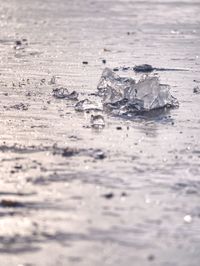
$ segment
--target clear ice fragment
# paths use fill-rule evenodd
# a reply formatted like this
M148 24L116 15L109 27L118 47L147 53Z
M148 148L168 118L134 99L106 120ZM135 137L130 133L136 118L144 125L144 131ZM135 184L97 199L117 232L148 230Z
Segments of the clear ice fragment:
M143 80L142 78L138 83L137 82L131 90L126 93L126 97L131 104L135 104L138 106L138 110L145 110L147 111L168 106L168 107L173 106L177 104L177 100L173 97L171 96L170 91L170 86L168 85L164 85L159 83L159 78L155 76L154 77L150 77L146 76Z
M78 98L78 93L75 91L74 91L70 93L69 92L67 88L60 87L60 88L53 89L53 96L56 98L60 99L64 99L77 100Z
M89 100L89 99L85 99L80 101L75 105L75 110L81 112L92 110L103 110L103 106L101 102L95 102Z
M123 99L124 97L124 92L129 89L135 84L135 80L134 80L130 78L126 78L118 76L117 74L110 69L109 68L105 68L102 75L99 83L97 87L98 91L100 96L104 96L103 97L104 102L111 102L113 103Z
M100 129L105 127L105 121L103 116L101 115L91 115L91 125L93 128Z

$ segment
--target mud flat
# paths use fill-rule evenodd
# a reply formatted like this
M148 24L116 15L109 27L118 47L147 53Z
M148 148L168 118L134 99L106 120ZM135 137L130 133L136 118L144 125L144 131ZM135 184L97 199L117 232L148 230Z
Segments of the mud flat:
M161 1L126 1L122 0L110 1L96 1L9 0L1 1L0 10L0 187L0 264L4 266L32 266L79 265L84 266L116 265L199 266L200 256L200 209L199 205L200 187L200 124L199 107L200 95L197 88L200 84L199 58L200 36L200 1L177 1L171 0ZM139 79L141 74L133 71L134 67L142 64L153 65L153 75L158 74L162 83L171 85L171 94L178 99L180 106L175 109L160 109L148 114L128 117L103 114L103 127L99 129L91 126L91 112L78 112L73 108L77 101L76 96L85 99L86 95L95 93L102 72L105 67L117 70L119 75ZM61 87L76 93L61 97L56 90ZM94 113L93 117L102 121L99 113Z

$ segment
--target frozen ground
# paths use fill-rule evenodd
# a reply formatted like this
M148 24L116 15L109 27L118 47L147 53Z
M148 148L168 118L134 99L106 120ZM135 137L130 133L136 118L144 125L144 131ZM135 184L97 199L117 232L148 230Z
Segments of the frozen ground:
M46 0L0 0L0 201L0 266L53 266L57 265L106 266L152 265L159 266L199 266L200 260L200 124L199 107L200 95L192 93L200 81L200 1L180 1L167 0L163 1L98 0L62 0L58 1ZM90 114L78 113L74 111L74 101L52 98L52 90L60 85L77 91L82 95L94 92L104 67L101 59L106 59L108 67L132 66L136 64L147 63L159 68L183 68L189 71L163 71L159 73L162 82L172 85L172 94L180 101L180 108L166 112L157 112L148 116L128 119L104 115L106 124L105 128L99 131L89 128ZM119 74L135 77L133 70ZM88 65L81 64L88 60Z

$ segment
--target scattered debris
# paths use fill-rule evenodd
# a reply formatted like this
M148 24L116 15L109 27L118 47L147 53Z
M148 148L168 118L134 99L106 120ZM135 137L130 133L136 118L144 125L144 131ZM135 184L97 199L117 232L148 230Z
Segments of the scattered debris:
M4 109L9 110L16 109L14 110L27 111L28 110L29 104L19 103L20 104L16 104L12 106L4 106Z
M80 149L67 147L67 148L59 150L59 148L55 149L54 154L60 154L60 152L63 157L72 157L77 155L82 156L86 156L91 157L97 160L101 159L101 160L106 158L106 156L104 152L100 149Z

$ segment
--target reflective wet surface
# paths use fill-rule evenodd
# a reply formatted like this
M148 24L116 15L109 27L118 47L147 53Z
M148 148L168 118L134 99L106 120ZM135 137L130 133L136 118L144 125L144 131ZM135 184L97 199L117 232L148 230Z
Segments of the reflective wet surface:
M193 92L194 87L200 86L199 56L200 34L199 1L131 1L126 0L106 1L89 0L83 1L56 1L0 0L0 177L0 263L5 266L22 265L26 266L83 265L121 265L198 266L200 259L200 208L199 204L200 184L200 145L199 141L200 125L199 107L200 95ZM80 100L95 92L101 75L104 68L133 67L141 64L151 64L154 68L183 69L187 71L155 71L160 77L161 83L171 85L171 94L179 100L180 108L170 110L157 110L144 115L126 117L103 114L104 127L99 128L91 127L91 116L103 115L98 113L78 112L74 109L76 99L54 97L55 89L63 87L70 92L77 91ZM124 71L120 68L119 75L138 78L142 75L131 70Z

